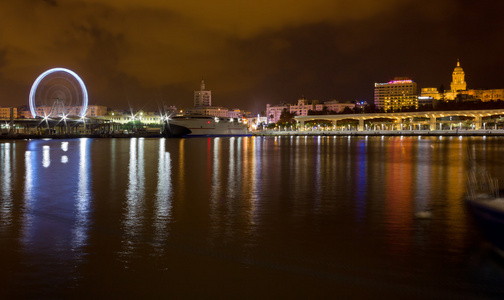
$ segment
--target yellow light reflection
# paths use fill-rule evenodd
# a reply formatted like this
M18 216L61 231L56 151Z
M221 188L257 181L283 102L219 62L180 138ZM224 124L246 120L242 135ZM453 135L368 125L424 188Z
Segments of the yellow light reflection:
M228 186L227 190L228 196L229 198L233 199L235 195L235 162L235 146L236 138L232 136L229 140L229 159L228 180Z
M458 246L462 244L467 233L463 229L464 224L463 222L464 208L461 204L461 199L463 199L465 191L465 168L467 160L466 154L467 156L466 146L463 146L465 142L459 140L459 144L458 151L452 151L455 149L450 149L445 156L450 162L446 168L444 176L447 178L446 188L447 194L447 208L448 216L444 219L447 224L447 238L453 246ZM449 143L442 145L445 147L455 145L454 141L450 139Z

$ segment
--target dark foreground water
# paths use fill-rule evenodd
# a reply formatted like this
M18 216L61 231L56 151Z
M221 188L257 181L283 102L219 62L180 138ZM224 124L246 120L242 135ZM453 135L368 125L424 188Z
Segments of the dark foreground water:
M176 298L375 298L383 296L407 298L504 298L504 264L481 238L464 208L465 173L469 157L498 177L504 178L504 138L390 137L238 137L232 138L157 139L97 139L2 141L0 145L0 298ZM432 219L416 219L415 212L432 209Z

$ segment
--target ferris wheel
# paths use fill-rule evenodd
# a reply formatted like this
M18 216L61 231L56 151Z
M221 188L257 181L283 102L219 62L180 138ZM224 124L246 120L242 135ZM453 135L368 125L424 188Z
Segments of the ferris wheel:
M76 73L68 69L62 68L53 68L42 73L34 82L31 89L29 99L30 110L33 118L39 117L48 118L65 118L70 116L80 117L84 117L86 113L88 104L88 97L87 90L83 81Z

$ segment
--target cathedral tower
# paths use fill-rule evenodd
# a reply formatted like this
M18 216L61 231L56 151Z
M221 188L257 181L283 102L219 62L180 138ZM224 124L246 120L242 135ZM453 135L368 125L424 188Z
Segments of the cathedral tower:
M460 91L465 91L467 87L467 85L465 81L465 74L461 66L460 67L460 63L457 59L457 65L454 69L453 73L452 74L451 91L453 92Z

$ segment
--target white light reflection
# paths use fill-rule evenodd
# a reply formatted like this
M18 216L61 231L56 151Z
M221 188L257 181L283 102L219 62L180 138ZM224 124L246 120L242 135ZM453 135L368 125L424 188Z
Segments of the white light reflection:
M61 163L65 163L64 164L68 162L68 157L65 155L64 154L61 158Z
M214 238L221 232L219 229L220 222L219 221L221 202L221 189L220 166L220 147L221 139L218 137L213 139L212 160L212 177L210 205L210 211L211 227L212 233L209 237Z
M11 164L11 143L2 143L0 149L0 158L1 180L0 189L1 187L0 199L1 203L0 208L0 224L5 225L10 225L12 221L12 211L13 207L12 190L12 173L11 168L14 168Z
M25 169L24 192L24 202L25 220L23 221L24 227L24 231L27 231L30 227L33 220L33 216L31 212L33 208L33 192L34 172L32 160L34 155L31 151L25 151ZM26 240L29 240L28 233L25 233Z
M130 140L129 175L128 188L126 192L126 210L124 218L124 228L123 253L127 256L131 255L135 245L134 239L137 238L141 230L141 217L142 202L144 199L144 185L145 181L144 174L144 163L143 138L131 138Z
M50 165L50 146L46 145L44 145L43 148L43 155L42 164L44 168L48 168Z
M220 167L219 163L220 161L219 157L220 153L220 145L221 139L217 136L213 141L213 147L212 178L212 192L211 197L213 202L218 201L220 194L220 188L221 184L220 175Z
M159 144L158 174L155 215L154 226L155 230L154 241L154 245L160 253L164 248L163 243L167 238L169 233L168 224L171 219L172 203L172 192L171 171L172 165L170 153L165 151L165 139L160 139Z
M72 247L75 253L80 253L79 248L84 247L87 240L87 233L89 224L90 202L91 196L89 178L90 180L89 168L88 145L89 139L84 138L80 139L79 156L78 183L76 198L76 211L75 228L73 232L72 243Z
M65 152L69 151L68 150L68 142L62 142L61 145L61 149Z

